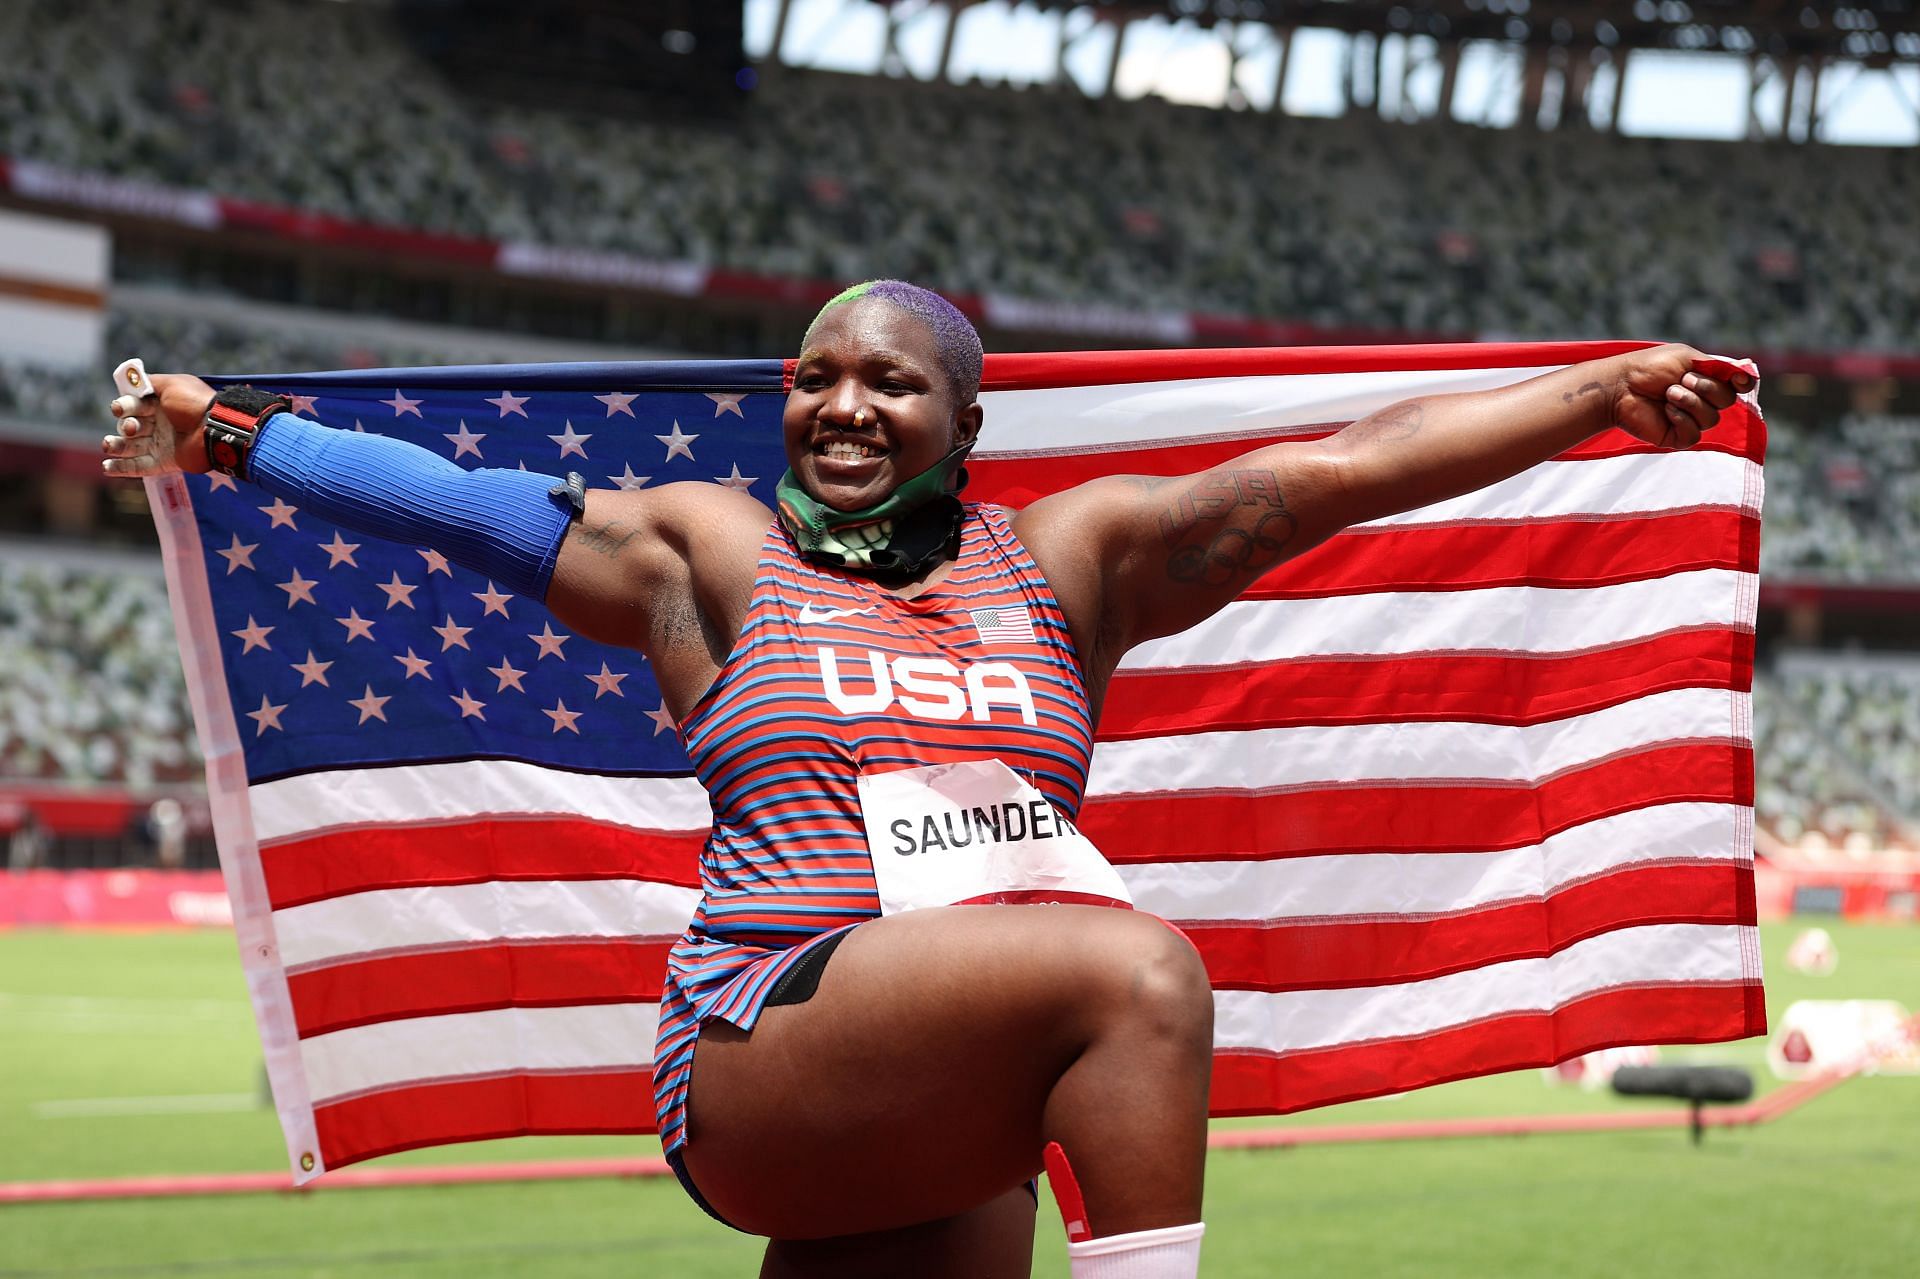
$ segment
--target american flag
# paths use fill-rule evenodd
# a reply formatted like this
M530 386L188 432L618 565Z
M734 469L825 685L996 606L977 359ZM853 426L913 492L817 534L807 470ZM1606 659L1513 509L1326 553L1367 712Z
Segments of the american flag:
M1137 905L1181 924L1205 955L1216 989L1215 1113L1277 1113L1565 1058L1612 1044L1730 1039L1764 1031L1752 877L1751 679L1764 424L1749 400L1693 451L1663 455L1615 432L1476 494L1351 530L1272 574L1211 621L1132 652L1110 686L1080 827L1117 864ZM438 555L360 535L220 476L150 480L242 953L296 1179L402 1148L523 1133L650 1131L649 1066L665 952L694 907L707 809L644 659L570 634L548 612ZM1621 343L989 356L970 498L1016 505L1098 474L1187 474L1271 441L1314 438L1407 395L1498 386L1624 347ZM407 438L465 466L516 466L630 490L682 479L733 485L768 501L784 465L777 420L790 364L738 361L457 368L251 377L323 423ZM1021 625L1003 609L980 630Z
M1029 610L1023 606L1007 607L972 610L969 615L980 642L987 643L1002 641L1031 641L1034 637Z

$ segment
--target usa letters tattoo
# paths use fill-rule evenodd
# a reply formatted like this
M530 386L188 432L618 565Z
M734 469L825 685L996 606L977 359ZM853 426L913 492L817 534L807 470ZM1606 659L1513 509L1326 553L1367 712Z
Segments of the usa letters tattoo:
M1163 540L1170 552L1166 570L1172 580L1218 587L1248 580L1279 561L1297 531L1297 522L1285 503L1275 471L1240 469L1201 476L1159 516Z

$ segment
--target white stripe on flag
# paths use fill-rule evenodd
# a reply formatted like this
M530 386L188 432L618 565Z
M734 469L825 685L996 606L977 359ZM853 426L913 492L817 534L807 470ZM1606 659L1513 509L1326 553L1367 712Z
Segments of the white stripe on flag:
M1540 523L1563 518L1648 515L1710 506L1758 512L1757 490L1759 467L1743 457L1717 452L1692 452L1662 456L1657 466L1650 466L1645 455L1548 462L1474 492L1357 526L1363 528L1403 528L1490 520Z
M1750 694L1723 689L1682 687L1583 714L1536 725L1463 724L1449 721L1287 727L1101 742L1096 748L1086 791L1087 796L1335 785L1346 783L1466 779L1534 783L1579 766L1655 744L1688 741L1731 742L1729 719L1742 724Z
M1731 982L1757 979L1744 960L1755 929L1732 925L1664 924L1622 929L1589 938L1546 958L1510 961L1415 982L1369 987L1281 992L1215 991L1216 1049L1248 1048L1278 1052L1419 1035L1508 1013L1557 1009L1596 992L1629 985Z
M1536 898L1611 870L1660 862L1745 862L1736 838L1745 809L1713 803L1679 803L1654 806L1586 822L1536 844L1506 851L1439 854L1342 854L1273 859L1128 864L1117 867L1137 907L1175 921L1277 921L1349 917L1385 919L1446 914L1493 903Z
M697 890L646 881L616 880L497 882L448 886L381 889L330 898L273 912L283 960L288 970L362 954L443 947L507 939L526 939L675 937L686 927L700 898Z
M600 821L646 830L707 830L712 814L701 785L692 777L636 778L594 775L499 759L457 762L314 772L253 785L248 789L258 838L263 844L331 829L499 816L584 815Z
M1353 420L1415 394L1447 393L1503 387L1552 371L1555 366L1252 376L985 392L980 397L985 416L979 457L986 459L1131 445L1160 446L1235 435L1258 435Z
M658 1018L657 1003L629 1003L505 1009L388 1021L341 1030L302 1041L301 1051L316 1106L412 1082L484 1077L523 1071L555 1072L600 1069L645 1069L650 1066Z
M1724 569L1703 569L1647 580L1590 588L1495 587L1466 592L1381 592L1308 599L1235 601L1202 623L1176 635L1138 646L1120 663L1123 669L1225 665L1324 656L1407 656L1425 653L1573 653L1681 630L1706 627L1750 629L1757 575Z

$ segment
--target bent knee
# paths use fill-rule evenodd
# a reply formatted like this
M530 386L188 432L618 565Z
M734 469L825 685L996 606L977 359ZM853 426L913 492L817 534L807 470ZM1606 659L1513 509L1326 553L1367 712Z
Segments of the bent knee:
M1116 943L1106 950L1101 966L1101 994L1107 1013L1124 1017L1151 1036L1203 1049L1211 1045L1214 1005L1209 977L1197 950L1183 935L1154 916L1135 913L1126 915L1126 927L1116 930Z

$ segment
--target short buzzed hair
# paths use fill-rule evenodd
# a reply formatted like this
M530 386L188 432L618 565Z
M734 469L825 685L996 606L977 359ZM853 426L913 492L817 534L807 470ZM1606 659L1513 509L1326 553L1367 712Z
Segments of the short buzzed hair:
M844 304L868 298L880 299L924 322L935 339L939 360L957 404L964 407L978 399L983 363L983 347L976 329L958 307L935 292L899 279L869 280L847 288L826 303L809 326L808 335L828 311Z

